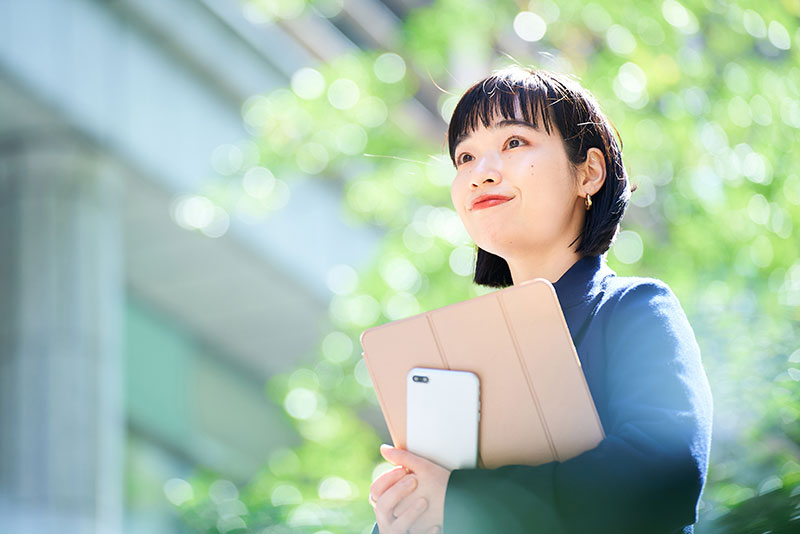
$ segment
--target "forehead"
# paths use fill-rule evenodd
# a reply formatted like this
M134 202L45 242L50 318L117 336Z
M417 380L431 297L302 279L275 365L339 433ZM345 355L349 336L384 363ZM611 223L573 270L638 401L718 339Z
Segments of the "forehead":
M547 97L539 91L529 89L506 91L496 87L492 91L474 90L464 96L455 110L449 129L450 138L455 142L450 145L453 149L480 128L497 129L509 126L523 125L538 131L551 132L551 118L547 111Z
M541 123L535 123L525 120L520 113L516 116L512 118L506 118L501 116L495 115L489 123L484 125L481 121L472 128L465 131L458 136L455 141L454 147L473 138L473 134L478 131L483 130L494 132L507 128L514 127L524 127L545 135L551 134L543 128Z

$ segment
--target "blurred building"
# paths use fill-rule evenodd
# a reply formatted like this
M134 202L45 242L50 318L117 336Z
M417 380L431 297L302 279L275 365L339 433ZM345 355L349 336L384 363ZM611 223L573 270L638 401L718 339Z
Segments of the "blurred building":
M163 493L166 480L188 476L196 465L208 467L237 482L246 481L276 447L298 442L280 409L264 396L264 380L311 357L327 318L326 274L336 264L360 265L369 257L379 236L367 229L350 227L343 219L340 188L324 181L293 182L288 204L261 222L249 223L217 210L205 233L179 226L180 200L190 198L198 210L208 208L195 196L209 180L218 179L213 160L234 158L247 134L240 114L247 97L286 85L291 74L356 46L381 46L403 2L347 1L338 24L312 13L282 25L254 24L234 0L4 0L0 6L0 355L0 531L22 533L161 532L180 531ZM436 115L422 107L421 120L434 120Z

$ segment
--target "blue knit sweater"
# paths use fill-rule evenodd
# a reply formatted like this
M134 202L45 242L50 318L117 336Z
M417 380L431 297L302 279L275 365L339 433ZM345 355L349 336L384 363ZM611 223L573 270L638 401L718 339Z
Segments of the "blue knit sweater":
M553 462L535 467L516 465L490 470L462 469L452 471L445 496L444 534L486 534L691 533L697 517L697 505L706 478L711 436L712 399L694 334L676 297L663 282L652 279L616 276L601 256L582 257L554 285L607 438L596 448L563 463Z

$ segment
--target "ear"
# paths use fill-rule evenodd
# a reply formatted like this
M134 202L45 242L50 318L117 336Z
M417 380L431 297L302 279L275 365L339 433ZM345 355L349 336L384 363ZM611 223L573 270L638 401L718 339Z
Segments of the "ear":
M603 152L597 148L588 148L586 160L581 164L579 178L580 178L579 187L584 196L587 194L593 195L597 193L604 184L606 176L606 167L605 158Z

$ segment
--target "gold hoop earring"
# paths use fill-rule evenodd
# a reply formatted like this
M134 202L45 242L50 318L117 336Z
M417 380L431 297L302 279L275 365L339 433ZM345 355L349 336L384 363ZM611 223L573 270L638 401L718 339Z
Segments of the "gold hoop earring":
M592 205L592 201L590 195L591 194L587 194L585 200L585 207L586 211L589 211Z

